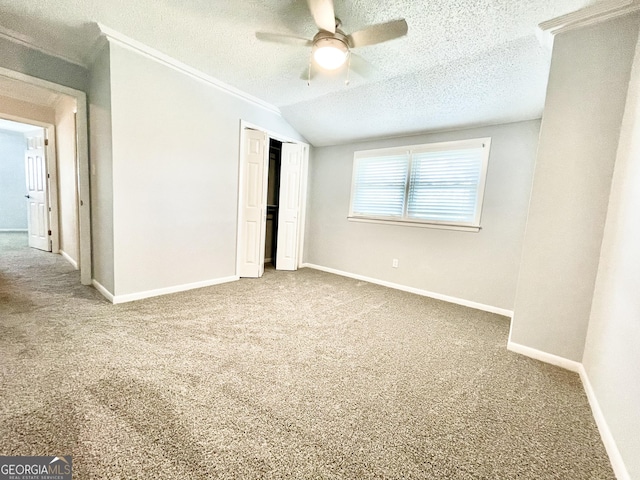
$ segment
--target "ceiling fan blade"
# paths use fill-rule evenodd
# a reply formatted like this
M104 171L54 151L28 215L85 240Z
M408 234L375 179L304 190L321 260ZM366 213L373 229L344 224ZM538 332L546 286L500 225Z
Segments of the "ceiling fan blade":
M406 35L408 31L408 26L405 20L401 19L373 26L353 33L347 37L350 47L354 48L377 44L397 38Z
M269 42L292 45L299 46L303 46L307 47L312 45L314 43L312 41L304 38L290 35L279 34L264 32L256 32L255 36L259 40Z
M350 66L351 70L360 76L365 78L370 77L376 72L376 68L370 63L359 55L350 52Z
M308 5L316 24L320 30L323 30L328 32L335 33L336 25L333 0L307 0Z

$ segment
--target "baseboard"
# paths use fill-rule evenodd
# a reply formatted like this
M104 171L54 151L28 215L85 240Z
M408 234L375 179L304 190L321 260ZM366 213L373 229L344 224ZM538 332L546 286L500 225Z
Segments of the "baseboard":
M367 282L395 289L452 303L476 309L509 317L513 317L513 311L504 309L459 298L428 291L391 282L377 279L318 265L308 263L304 263L299 266L314 269Z
M69 262L74 268L74 269L78 270L79 268L77 261L75 260L71 257L64 251L63 250L59 250L59 254Z
M579 373L582 367L581 363L552 354L545 352L510 341L508 340L507 349L513 352L556 366L560 367L573 372Z
M112 303L117 304L129 302L143 299L158 296L174 293L226 283L239 280L239 276L230 276L221 278L170 287L146 291L129 294L113 296Z
M110 292L101 284L96 280L92 278L92 284L106 299L112 303L114 303L114 295Z
M25 233L29 231L26 229L0 229L0 233L11 233L16 232Z
M631 480L631 477L622 458L621 454L614 439L604 415L601 409L585 368L583 364L579 364L579 373L598 429L612 466L614 472L618 480Z
M265 264L273 262L272 261L272 259L270 258L265 258L264 261Z

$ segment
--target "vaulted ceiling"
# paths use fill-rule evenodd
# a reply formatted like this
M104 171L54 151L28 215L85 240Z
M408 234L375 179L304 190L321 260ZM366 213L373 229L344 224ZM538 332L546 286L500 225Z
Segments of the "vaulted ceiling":
M378 23L405 17L409 29L408 36L382 44L359 48L355 52L375 67L373 73L364 79L352 72L347 86L345 70L331 76L318 76L309 85L301 77L308 67L310 48L257 41L256 32L280 33L310 38L318 31L305 0L137 0L133 1L99 0L0 0L0 34L16 38L86 66L98 33L98 22L235 87L278 107L289 123L314 145L327 145L368 138L539 118L542 112L551 54L536 39L535 28L541 22L593 4L596 0L386 0L335 0L335 11L347 33Z

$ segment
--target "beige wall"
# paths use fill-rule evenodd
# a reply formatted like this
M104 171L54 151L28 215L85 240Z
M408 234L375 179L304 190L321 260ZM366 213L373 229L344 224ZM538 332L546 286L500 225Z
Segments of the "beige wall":
M55 124L55 109L37 105L3 96L0 96L0 115L5 113L4 117L11 119L14 117L22 118L50 124Z
M512 309L539 130L539 120L457 131L420 135L314 149L310 167L305 262L406 286L506 310ZM482 230L477 233L405 226L362 223L348 221L351 182L354 152L360 150L466 139L492 137L482 219ZM392 268L393 258L399 259L399 268Z
M78 215L77 202L77 162L76 147L75 110L76 104L75 99L63 95L56 105L55 111L57 162L58 185L59 234L60 248L78 267L79 259Z
M614 165L632 60L638 33L638 15L632 15L593 26L560 34L555 39L546 101L540 135L539 147L520 270L511 335L512 342L578 362L582 360Z
M583 362L595 395L627 468L630 478L640 478L640 355L640 224L638 212L640 205L640 41L637 45L614 172L609 205L603 239Z

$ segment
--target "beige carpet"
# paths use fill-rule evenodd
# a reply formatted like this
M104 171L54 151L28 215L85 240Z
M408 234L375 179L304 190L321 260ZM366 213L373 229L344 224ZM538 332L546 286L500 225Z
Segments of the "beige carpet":
M523 479L610 479L614 477L577 375L506 351L509 319L309 269L292 272L267 271L264 277L116 306L107 303L93 288L79 286L79 276L61 257L27 248L23 234L0 234L0 455L72 455L75 479L328 478Z

